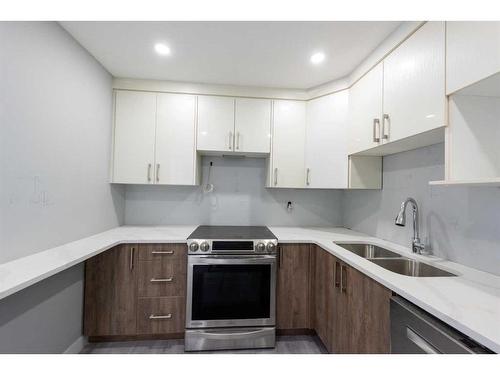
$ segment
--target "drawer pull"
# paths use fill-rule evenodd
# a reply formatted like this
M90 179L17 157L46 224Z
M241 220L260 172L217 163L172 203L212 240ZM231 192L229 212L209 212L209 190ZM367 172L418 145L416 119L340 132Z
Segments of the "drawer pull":
M170 319L172 318L172 314L163 315L159 315L151 314L149 317L149 319L153 320L158 319Z
M173 277L169 277L171 278L153 278L149 281L152 282L171 282L173 281Z
M153 251L150 253L154 254L159 255L173 255L174 253L174 251Z

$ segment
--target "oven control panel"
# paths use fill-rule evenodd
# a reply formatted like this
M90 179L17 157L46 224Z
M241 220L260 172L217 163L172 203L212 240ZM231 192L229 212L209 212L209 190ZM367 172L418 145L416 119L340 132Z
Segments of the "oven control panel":
M278 242L276 239L246 240L215 240L193 239L189 239L187 243L188 245L188 254L194 255L213 254L276 254Z

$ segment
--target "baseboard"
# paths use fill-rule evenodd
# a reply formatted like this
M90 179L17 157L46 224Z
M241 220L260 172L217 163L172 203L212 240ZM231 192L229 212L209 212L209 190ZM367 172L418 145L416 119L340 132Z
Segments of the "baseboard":
M125 335L99 336L88 336L88 342L102 342L125 341L130 341L153 340L159 340L180 339L184 339L184 332L178 332L180 333L158 334L147 334Z
M64 352L63 354L79 354L83 348L84 348L88 341L86 337L85 336L81 336L75 340Z

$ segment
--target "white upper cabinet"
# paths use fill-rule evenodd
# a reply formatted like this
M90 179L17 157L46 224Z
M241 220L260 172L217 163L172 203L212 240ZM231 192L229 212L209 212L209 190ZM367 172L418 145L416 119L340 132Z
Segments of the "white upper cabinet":
M195 184L195 169L196 151L195 147L196 111L196 97L191 95L171 94L158 94L157 105L157 118L155 156L155 183L161 184L191 185Z
M235 99L233 98L212 96L198 96L198 126L197 149L201 151L233 151L235 138L234 129L234 113Z
M304 160L306 109L306 103L302 101L284 100L275 100L273 103L273 137L269 179L269 187L279 187L298 188L305 187L305 171Z
M455 21L446 23L446 43L447 95L490 76L496 73L500 72L500 22L496 21L489 22Z
M112 182L119 183L140 184L153 183L156 111L156 100L157 96L155 93L124 91L117 91L115 95L114 151L113 158L113 167Z
M403 43L384 59L384 73L383 100L384 116L382 120L382 134L383 142L390 142L428 131L446 125L445 65L445 22L427 22Z
M307 102L306 136L305 155L306 179L306 188L347 188L348 178L348 156L346 139L347 135L348 102L349 98L348 89L340 92L332 94Z
M369 149L379 145L381 141L381 127L383 111L383 64L379 63L355 84L351 87L349 95L349 117L348 148L350 154Z
M264 99L237 98L235 108L235 129L234 148L235 152L248 153L269 153L271 140L271 101Z

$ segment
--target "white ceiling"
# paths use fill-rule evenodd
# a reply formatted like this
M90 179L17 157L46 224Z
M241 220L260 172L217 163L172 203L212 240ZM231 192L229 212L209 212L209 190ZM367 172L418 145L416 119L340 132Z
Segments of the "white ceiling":
M252 86L305 89L346 76L384 39L401 23L372 21L344 22L61 22L62 26L116 77ZM158 56L152 47L158 42L163 42L170 46L172 53L167 57ZM308 60L315 51L325 51L326 61L316 67Z

